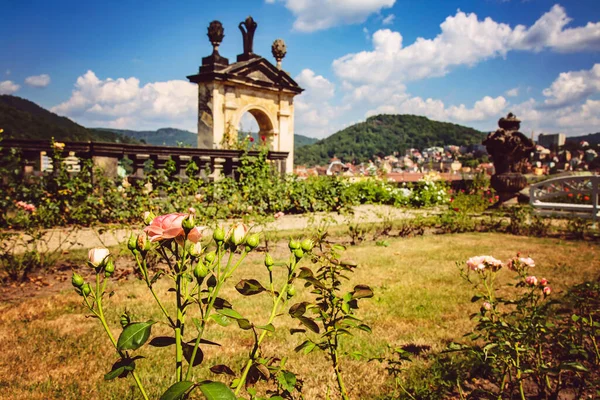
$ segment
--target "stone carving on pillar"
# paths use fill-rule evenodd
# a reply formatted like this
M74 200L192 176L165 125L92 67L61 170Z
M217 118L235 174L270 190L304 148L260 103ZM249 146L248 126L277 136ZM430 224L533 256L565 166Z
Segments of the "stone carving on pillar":
M257 24L250 15L248 16L245 21L240 22L238 26L242 34L243 40L243 54L237 56L237 62L246 61L253 58L257 57L253 52L253 43L255 30L257 29Z
M503 203L513 198L518 196L518 192L527 186L527 179L521 174L525 169L528 156L535 148L533 141L520 132L520 121L514 114L509 113L506 118L501 118L498 123L499 127L495 132L490 133L483 142L489 154L492 156L495 172L491 179L491 185L498 192L499 200L493 207L497 207Z
M220 21L214 20L209 24L207 36L209 37L209 40L213 46L213 55L218 55L218 48L224 37L224 29L222 24Z
M215 71L222 69L229 65L229 60L219 54L218 49L220 44L223 40L224 36L224 29L222 24L220 21L214 20L209 25L207 35L213 47L213 51L210 56L202 58L202 64L199 70L201 73Z
M275 59L277 63L277 68L281 70L281 63L282 59L286 56L287 50L286 45L283 39L276 39L273 43L271 48L272 54Z

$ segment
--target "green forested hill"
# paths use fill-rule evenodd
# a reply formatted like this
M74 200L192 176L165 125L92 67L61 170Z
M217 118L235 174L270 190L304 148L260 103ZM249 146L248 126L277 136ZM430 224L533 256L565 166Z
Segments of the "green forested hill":
M189 131L173 128L163 128L153 131L141 131L106 128L95 128L95 130L108 132L112 132L132 138L150 145L165 146L175 146L196 147L197 145L198 139L196 134Z
M8 138L29 139L49 139L53 137L57 140L68 141L88 141L134 143L138 142L133 139L111 132L99 131L88 129L64 117L59 116L47 110L28 100L16 96L0 95L0 128L4 129L3 136Z
M403 154L406 149L411 148L421 149L433 146L478 144L485 138L483 133L474 129L456 124L434 121L422 116L408 115L378 115L369 118L365 121L346 128L314 144L302 147L295 154L295 165L320 165L328 163L331 157L335 156L346 162L364 162L372 159L373 155L387 155L397 152Z

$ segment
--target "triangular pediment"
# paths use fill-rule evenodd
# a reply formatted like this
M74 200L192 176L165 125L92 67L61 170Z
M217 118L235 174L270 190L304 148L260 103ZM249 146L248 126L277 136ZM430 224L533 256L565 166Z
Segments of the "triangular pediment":
M238 78L260 84L263 86L270 86L276 88L284 88L299 92L303 90L285 71L279 69L261 56L250 60L239 62L229 65L223 72L232 78Z

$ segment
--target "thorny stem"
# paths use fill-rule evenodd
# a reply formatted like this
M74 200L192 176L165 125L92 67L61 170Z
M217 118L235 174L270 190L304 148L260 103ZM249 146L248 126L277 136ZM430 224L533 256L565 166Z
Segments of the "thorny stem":
M145 280L147 285L159 307L169 322L170 326L174 328L175 324L155 292L149 278L148 274L147 265L145 259L140 262L136 253L135 257L139 268Z
M233 251L230 250L228 261L221 278L220 275L216 286L210 295L210 299L206 308L194 346L191 357L192 362L194 360L207 323L215 301L218 296L222 284L234 273L246 256L248 254L246 250L243 251L239 259L231 269L230 267L233 255ZM222 249L220 245L218 249L217 273L220 274L222 255ZM186 380L190 380L192 369L192 363L189 363L186 375Z
M97 312L92 309L89 304L86 297L84 297L86 303L92 312L97 316L100 321L110 340L121 358L125 358L127 356L117 348L117 342L114 337L108 326L104 316L102 305L102 295L106 284L106 280L104 280L102 290L100 290L100 278L99 273L96 273L96 284L95 299L98 310ZM135 370L134 369L131 373L140 392L145 400L148 400L149 398Z
M246 380L253 361L254 361L258 353L260 345L267 334L267 330L263 330L263 331L256 342L252 351L250 357L247 362L235 392L235 396L239 396L238 395ZM273 305L270 316L266 325L271 324L276 317L279 304L284 294L287 294L287 290L289 283L289 279L295 268L296 264L295 260L292 264L288 278L280 291L279 295L273 303ZM273 293L272 273L270 270L269 272L271 279L271 292Z

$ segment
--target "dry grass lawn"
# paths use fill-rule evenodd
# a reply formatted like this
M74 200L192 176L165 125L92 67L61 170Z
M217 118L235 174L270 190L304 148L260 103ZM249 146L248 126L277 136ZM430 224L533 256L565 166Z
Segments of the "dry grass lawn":
M474 255L487 254L505 260L519 251L536 259L535 275L550 279L557 297L567 286L598 276L600 264L600 248L597 243L473 233L468 234L418 237L409 239L389 239L390 247L377 247L372 242L348 249L345 256L359 263L359 267L349 284L362 283L372 286L376 294L373 299L364 300L358 313L373 329L373 334L360 333L344 342L344 352L358 351L374 356L382 353L388 344L395 346L408 343L425 344L441 350L450 340L459 340L472 327L468 316L477 307L470 302L472 293L460 277L456 263ZM98 321L87 317L79 297L70 289L57 294L24 298L20 302L0 303L0 399L140 399L130 378L106 382L102 378L117 358ZM295 354L292 349L302 341L301 336L289 336L287 329L298 323L285 315L275 320L276 331L263 345L263 355L290 356L286 366L304 380L305 399L325 399L328 387L335 398L335 381L325 354L314 352L307 356ZM239 372L252 343L249 331L240 331L235 324L228 327L211 326L205 338L221 343L221 347L205 347L205 362L195 370L195 380L218 379L207 370L211 365L225 363ZM105 306L109 321L116 335L120 332L119 315L126 310L138 320L161 319L161 314L143 283L133 280L111 284L116 293ZM380 399L390 390L391 380L380 363L355 361L347 356L342 359L343 373L353 399ZM261 254L255 254L239 269L222 296L232 302L235 309L258 325L267 319L270 308L268 297L261 295L245 298L232 289L240 278L256 278L264 282L267 277ZM135 353L147 358L138 361L138 371L151 397L156 399L173 382L173 347L157 349L144 346ZM158 294L170 304L167 280L158 283ZM280 241L274 254L275 258L287 258L285 243ZM309 295L303 288L297 287L298 293L292 302L301 301ZM169 329L156 325L152 335L167 334ZM507 281L511 275L507 270L504 275Z

